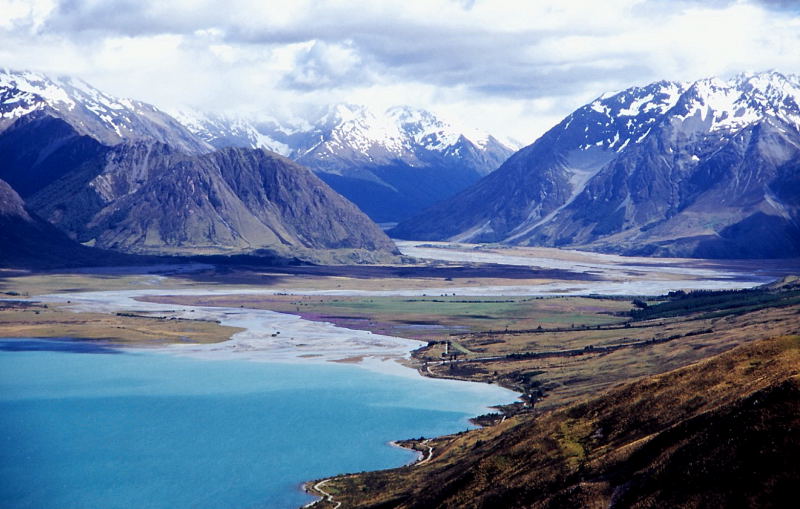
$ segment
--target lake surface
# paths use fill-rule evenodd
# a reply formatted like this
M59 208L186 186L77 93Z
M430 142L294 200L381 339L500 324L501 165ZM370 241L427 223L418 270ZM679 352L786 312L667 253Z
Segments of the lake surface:
M395 467L413 460L415 453L386 445L390 440L450 433L468 428L467 418L485 412L486 405L513 402L515 394L495 386L421 378L408 369L389 374L348 364L250 362L242 360L208 360L141 351L124 350L60 340L0 340L0 508L63 509L292 508L314 500L300 490L303 481L345 472Z

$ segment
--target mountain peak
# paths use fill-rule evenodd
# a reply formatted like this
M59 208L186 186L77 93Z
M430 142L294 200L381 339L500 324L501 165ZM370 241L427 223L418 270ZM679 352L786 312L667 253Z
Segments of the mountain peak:
M510 157L498 170L458 195L398 225L391 233L398 238L576 247L631 254L658 254L666 256L757 257L793 256L800 252L800 232L798 228L797 171L800 158L800 91L796 77L772 71L738 76L731 79L708 78L689 83L662 81L601 96L579 108L529 146Z
M50 113L65 120L82 134L90 136L107 145L115 145L124 141L139 139L149 139L164 142L191 153L207 152L212 148L196 138L179 123L153 106L142 102L114 97L97 89L80 79L64 76L51 77L37 72L2 69L0 73L0 132L18 119L34 111L47 108Z
M74 108L75 103L69 96L64 86L58 81L68 81L63 77L52 79L42 74L30 71L16 71L3 68L0 72L0 86L4 89L15 89L19 92L30 96L34 95L42 102L46 101L52 104L61 104L70 109Z
M781 88L787 84L797 85L800 80L800 76L792 74L785 74L773 69L771 70L756 72L742 72L735 75L730 81L732 83L747 84L755 88L765 89L770 87Z
M386 114L391 118L393 118L401 123L434 124L444 125L444 123L429 111L405 105L398 105L390 107L386 110Z
M800 119L798 115L798 103L800 103L800 88L795 77L791 78L775 71L767 71L756 73L741 73L726 81L714 77L702 79L693 83L681 101L678 119L685 121L691 117L699 119L703 127L696 125L700 130L734 132L769 117L788 123L796 128L800 127Z
M190 131L217 148L233 146L268 149L290 158L310 168L337 191L355 203L377 221L394 222L440 199L446 198L495 169L512 153L512 149L495 138L476 129L460 129L439 118L432 112L410 106L394 106L383 111L377 111L366 106L339 102L302 115L283 117L261 115L248 118L180 110L173 113Z
M331 120L339 123L357 120L365 117L374 116L370 110L366 106L347 103L337 103L329 107L325 117Z

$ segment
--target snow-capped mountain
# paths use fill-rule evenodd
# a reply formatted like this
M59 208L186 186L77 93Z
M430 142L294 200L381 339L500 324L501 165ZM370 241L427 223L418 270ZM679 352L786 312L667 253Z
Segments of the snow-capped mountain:
M209 152L212 148L194 136L173 118L151 105L136 100L115 98L78 79L67 77L50 77L34 72L19 72L8 70L0 70L0 133L20 118L36 111L44 111L69 123L81 134L89 136L106 145L114 145L123 141L142 140L160 141L182 150L193 153Z
M284 156L290 156L292 151L288 145L272 138L264 133L275 129L268 126L264 128L265 122L259 123L232 115L208 113L186 108L182 109L171 110L170 114L193 134L215 148L237 147L242 148L263 148ZM262 125L261 132L255 125Z
M398 226L392 233L401 238L505 242L514 244L581 247L611 252L724 257L797 256L800 250L800 78L773 72L739 75L727 81L711 78L691 83L661 82L604 95L575 111L531 145L517 152L498 170L455 197Z
M309 167L334 188L378 221L396 221L455 193L495 169L512 153L512 149L493 137L474 130L464 133L426 111L405 107L396 107L377 113L364 106L337 103L312 115L280 121L275 119L245 119L180 110L173 113L188 129L213 146L261 147L277 152Z
M403 163L411 167L463 166L484 176L496 168L510 152L510 148L489 135L476 130L466 135L430 112L405 106L393 107L382 113L376 113L365 107L339 104L332 107L314 125L312 141L317 142L309 147L302 147L295 157L317 170L347 175L354 163L378 166ZM462 150L469 145L476 153L485 153L490 160L476 160Z
M0 79L0 198L11 202L9 221L0 221L0 237L25 248L16 254L15 261L39 245L54 248L53 257L81 257L90 261L93 250L74 242L116 251L177 255L251 253L281 258L368 260L392 256L396 249L390 239L369 218L304 167L261 149L231 148L216 150L172 117L142 102L113 98L80 81L67 78L52 79L39 74L3 72ZM19 213L22 200L30 216ZM5 182L13 192L4 192Z
M366 107L340 104L332 107L314 124L312 140L316 143L310 147L302 147L295 157L318 170L338 174L347 174L353 165L387 165L399 160L411 165L415 163L413 139L404 133L399 123L389 115L377 115Z

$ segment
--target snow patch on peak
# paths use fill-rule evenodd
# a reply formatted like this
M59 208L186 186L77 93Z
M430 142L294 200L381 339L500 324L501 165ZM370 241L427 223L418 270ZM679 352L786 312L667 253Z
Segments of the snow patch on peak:
M125 140L146 139L157 140L193 152L204 152L209 148L192 136L174 120L150 105L129 99L120 99L104 93L80 79L64 76L50 77L30 71L18 72L5 69L0 72L0 113L4 119L18 118L38 108L49 107L53 113L69 123L82 134L91 136L105 144L114 145Z
M653 103L654 96L652 93L645 96L637 98L632 101L628 107L624 108L619 111L619 115L624 116L637 116L644 107L651 109L658 106Z
M342 123L355 121L371 115L371 113L366 107L362 106L344 103L334 105L330 108L325 116L327 121L337 123Z
M655 112L660 114L666 112L674 106L683 93L688 87L686 83L666 81L660 81L644 87L635 87L615 92L605 93L587 105L590 109L608 116L637 116L643 113Z
M611 110L608 106L604 104L604 99L597 99L588 106L593 110L606 116L610 116Z
M0 73L0 88L5 89L15 89L20 92L38 97L41 101L52 104L59 104L71 109L75 107L75 103L64 88L55 82L43 75L29 71L21 72L16 72L4 69Z
M277 140L268 134L258 129L254 123L243 118L222 114L204 113L188 107L169 111L170 115L198 137L213 145L215 141L220 141L219 145L226 145L250 148L262 148L287 157L292 154L292 150L287 144Z
M404 136L396 122L385 115L377 115L364 106L359 106L339 104L332 107L330 115L326 116L327 124L332 127L330 134L327 138L327 143L331 145L330 149L337 148L351 147L360 152L367 153L379 147L399 156L405 150Z
M579 138L578 147L584 150L595 147L620 151L645 140L657 122L667 117L674 126L683 123L682 132L687 136L703 135L718 131L735 131L771 116L800 130L800 78L795 75L786 75L773 71L769 72L740 74L727 81L714 77L688 82L659 81L643 87L634 87L617 92L604 94L575 112L561 123L559 129L570 139Z
M701 125L710 132L723 130L734 131L763 120L767 116L774 116L799 128L798 104L800 104L800 85L795 77L790 78L774 71L769 72L740 74L727 81L723 81L717 78L708 78L695 82L687 93L679 119L697 118L701 120Z
M429 111L410 107L411 106L394 106L386 109L386 114L391 118L402 124L438 125L441 126L447 125Z
M450 124L437 117L428 111L404 106L395 106L386 111L388 117L394 119L404 134L412 139L413 143L429 150L442 152L451 148L457 144L463 135Z
M768 71L755 73L751 72L741 73L732 78L728 84L732 86L747 87L766 92L771 90L778 91L785 91L789 89L797 89L800 85L800 76L791 74L783 74L776 71L772 70Z
M611 94L604 94L577 111L563 122L561 128L570 138L577 137L580 141L578 147L583 150L596 147L619 152L633 144L639 143L644 140L654 124L677 104L684 91L688 88L688 84L677 82L661 81L642 87L634 87Z

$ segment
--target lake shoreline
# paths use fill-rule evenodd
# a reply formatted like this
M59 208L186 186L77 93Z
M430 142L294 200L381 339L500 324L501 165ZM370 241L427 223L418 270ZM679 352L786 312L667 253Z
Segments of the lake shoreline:
M170 318L186 318L189 314L193 320L213 320L224 326L244 328L226 340L205 344L175 343L157 346L132 344L118 345L129 351L141 350L211 360L232 360L237 359L253 361L288 362L295 364L307 364L309 368L318 363L346 363L379 373L460 383L479 382L456 378L432 376L421 369L418 362L413 359L413 352L424 347L425 343L417 340L384 336L367 331L346 328L327 321L308 320L294 314L226 307L178 306L156 302L152 299L140 300L134 294L148 294L154 291L133 291L129 292L88 292L84 294L63 294L44 296L46 301L56 301L66 304L76 311L102 311L114 313L140 311L168 313ZM321 352L301 350L288 351L282 344L276 353L267 345L259 345L259 338L267 336L271 345L281 336L300 341L321 332L325 336L338 335L355 336L366 343L366 351L353 349L355 345L345 343L345 348L339 350L329 345ZM325 493L316 489L323 479L302 484L308 494L325 497ZM248 312L262 315L267 321L243 323L239 316ZM373 343L390 337L389 350ZM319 328L314 328L310 331L302 330L309 323L318 324ZM413 451L413 447L401 445L393 441L390 445ZM513 392L517 398L519 393L507 387L494 386ZM475 415L467 420L473 425L477 425ZM290 324L300 325L292 331ZM347 474L338 474L330 477L339 477ZM403 351L397 351L400 344ZM496 408L490 405L486 410Z
M466 423L477 408L498 401L498 393L469 384L452 386L406 373L402 378L379 372L384 360L366 370L348 363L264 363L224 359L200 359L170 354L161 349L100 347L96 341L17 338L0 341L4 374L0 379L4 388L5 436L30 435L31 441L15 441L9 452L21 457L9 480L38 472L29 483L14 483L14 492L40 493L37 500L57 501L38 487L53 476L69 475L78 480L87 476L96 457L146 466L155 457L172 466L181 462L181 444L194 443L187 453L202 460L191 460L193 470L219 477L230 469L203 463L222 451L231 456L218 459L235 465L229 488L223 482L219 495L232 501L241 488L253 494L261 491L259 478L274 475L262 499L270 502L275 485L282 484L280 499L298 499L298 504L278 507L298 507L312 499L306 495L298 495L301 482L324 475L389 468L403 465L416 458L416 454L390 450L389 441L394 437L448 434L473 427ZM87 442L105 434L120 437L105 454L106 438L77 448L73 439L56 441L73 455L82 455L84 466L71 470L27 451L42 441L50 441L54 435L66 438L78 434ZM72 409L73 424L53 430L46 421L35 430L23 425L28 407L38 412ZM101 496L107 481L97 484L89 478L78 483L87 497ZM149 467L131 474L170 491L164 480L148 476ZM33 506L17 503L10 491L1 499L4 507L28 509ZM121 508L123 501L141 497L133 489L105 507ZM60 497L82 496L63 483L58 491ZM193 433L176 432L188 426L208 435L201 440ZM65 507L65 502L41 503L34 507ZM154 417L130 421L145 410ZM113 426L99 417L120 421L123 426ZM326 416L339 425L320 425ZM37 383L29 383L21 373L36 377ZM263 463L252 476L252 462ZM78 425L84 417L96 424ZM116 468L100 476L118 475ZM17 404L30 398L33 406ZM181 499L186 497L175 492L169 497ZM181 482L193 482L194 473ZM295 434L302 444L292 444ZM121 451L135 450L133 457ZM237 507L236 503L213 506ZM163 438L151 443L163 431Z
M565 281L532 285L494 285L426 287L384 290L342 289L330 281L321 289L293 288L204 288L200 285L189 288L154 288L150 289L49 294L31 299L51 303L72 311L130 315L131 320L157 319L165 323L213 323L226 327L235 327L240 330L224 339L203 344L176 341L165 344L128 343L122 344L104 341L103 345L118 346L130 351L144 350L208 360L240 360L300 364L308 366L331 363L344 363L379 372L451 382L479 382L512 391L519 397L519 388L500 379L493 381L459 374L458 366L439 359L439 351L434 349L436 359L426 364L420 359L422 351L430 346L416 339L393 334L389 336L376 333L375 327L353 328L347 321L304 312L297 313L240 307L164 302L158 298L170 295L201 299L205 296L240 294L254 296L284 295L385 297L394 296L435 298L440 292L459 293L458 297L530 296L534 287L540 296L553 297L568 294L585 294L590 285L599 285L619 297L637 295L646 290L709 286L720 289L755 286L759 281L745 281L724 278L707 280L701 278L693 281L659 280L585 282ZM417 440L400 440L388 444L416 452L418 458L405 466L415 466L434 457L433 449ZM334 505L322 483L342 476L342 474L303 483L301 489L314 496L324 497ZM495 418L474 417L469 421L476 426L488 426L504 420L508 414L502 410ZM445 434L437 439L446 440L449 435ZM88 339L95 344L104 340Z

